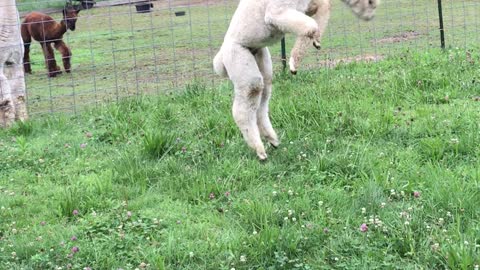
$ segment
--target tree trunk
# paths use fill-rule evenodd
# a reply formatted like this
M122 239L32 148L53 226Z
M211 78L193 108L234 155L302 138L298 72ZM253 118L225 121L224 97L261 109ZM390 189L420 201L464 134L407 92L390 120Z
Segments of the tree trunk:
M15 0L2 0L0 3L0 127L8 127L16 120L27 120L26 96L24 76L22 58L23 60L24 47L20 32L20 22Z

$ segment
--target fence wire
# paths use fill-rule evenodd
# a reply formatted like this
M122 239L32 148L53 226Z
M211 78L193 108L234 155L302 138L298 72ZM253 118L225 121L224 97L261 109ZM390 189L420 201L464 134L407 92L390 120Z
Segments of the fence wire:
M186 84L200 83L215 86L223 80L213 75L212 60L220 45L239 0L172 0L150 1L120 0L98 1L83 1L84 5L94 4L80 11L75 31L67 31L62 38L72 51L72 71L52 78L48 77L42 50L38 42L33 41L30 50L30 57L33 73L26 76L29 115L59 112L76 113L84 109L118 100L124 97L142 94L162 94L184 88ZM332 0L332 16L322 42L322 50L318 51L312 48L299 70L318 68L330 68L341 62L366 61L380 61L385 58L403 53L423 52L441 47L437 0L383 0L374 20L369 22L359 21L339 0ZM479 49L480 21L480 0L442 0L446 48ZM48 14L58 21L62 18L61 10L66 2L59 0L16 0L22 18L32 11L41 11ZM280 43L270 47L276 71L282 68ZM295 37L291 35L286 35L287 58ZM57 62L61 68L61 55L56 52ZM142 7L150 10L142 12ZM78 0L73 3L83 4Z

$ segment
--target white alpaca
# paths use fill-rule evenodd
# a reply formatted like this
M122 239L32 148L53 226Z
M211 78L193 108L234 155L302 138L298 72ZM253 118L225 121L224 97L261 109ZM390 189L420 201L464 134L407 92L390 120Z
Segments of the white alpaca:
M324 31L329 17L330 7L328 0L241 0L234 14L221 48L213 62L216 73L223 76L228 76L233 83L235 93L232 110L234 119L248 145L255 150L260 160L264 160L268 157L261 139L261 134L276 148L279 144L278 137L271 124L268 113L268 105L272 89L272 62L267 46L279 41L286 32L297 34L297 40L292 52L290 63L291 72L295 73L297 63L301 58L307 44L312 44L316 47L320 48L320 38ZM365 20L370 20L374 15L378 0L340 0L348 5L357 16Z
M316 49L320 49L320 41L327 26L330 15L331 6L330 4L330 0L315 0L310 2L308 8L305 12L305 14L312 17L316 21L318 25L318 29L313 37L313 38L307 36L297 36L294 46L290 54L289 66L292 74L296 74L297 68L307 49L311 44L313 39L313 45Z

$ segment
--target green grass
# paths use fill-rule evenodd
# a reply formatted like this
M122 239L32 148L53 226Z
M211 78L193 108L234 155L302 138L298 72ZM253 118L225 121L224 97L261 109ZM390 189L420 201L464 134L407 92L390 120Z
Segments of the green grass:
M18 0L16 1L17 5L17 9L21 12L27 12L35 10L38 10L36 11L52 8L60 8L64 7L67 0ZM81 5L80 1L76 1L74 0L71 2L75 5ZM97 3L106 0L96 0Z
M376 63L356 63L308 72L302 71L296 76L277 73L271 107L272 120L283 142L278 149L268 148L269 160L262 164L244 142L231 117L232 87L227 83L211 88L198 83L191 84L180 92L153 97L142 96L121 100L118 104L100 105L77 116L53 115L18 124L0 133L0 265L6 269L55 269L59 267L77 269L134 269L144 263L152 269L472 269L480 263L480 166L479 53L467 59L463 50L429 51L422 53L407 53ZM362 222L368 225L368 232L360 232ZM76 254L71 251L74 246L80 248Z

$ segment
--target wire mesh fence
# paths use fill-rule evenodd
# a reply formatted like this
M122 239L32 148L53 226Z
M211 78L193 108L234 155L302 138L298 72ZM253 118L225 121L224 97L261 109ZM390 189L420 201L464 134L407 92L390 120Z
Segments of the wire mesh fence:
M185 85L199 83L215 86L221 81L212 71L212 59L220 46L232 15L239 0L178 0L142 1L129 0L95 1L78 0L72 2L84 6L79 14L75 31L67 31L63 36L63 40L72 51L71 72L48 78L42 49L37 41L32 41L30 52L32 71L26 78L28 97L28 108L30 115L50 113L59 111L76 113L86 108L140 94L160 94L182 89ZM330 68L341 62L364 61L377 61L400 53L423 52L441 47L438 2L442 2L443 23L446 47L467 50L479 49L480 21L480 0L383 0L373 21L365 22L358 20L340 1L332 0L332 16L322 42L322 48L319 52L312 48L299 69ZM66 0L16 0L21 20L30 12L35 10L47 13L59 23L62 18L62 9ZM270 48L276 70L281 70L282 66L280 43ZM285 35L287 56L294 41L294 36ZM60 59L61 55L57 53L56 58Z

